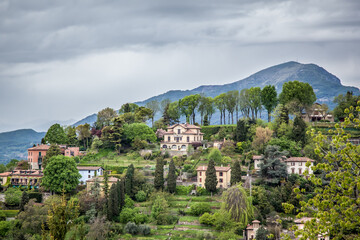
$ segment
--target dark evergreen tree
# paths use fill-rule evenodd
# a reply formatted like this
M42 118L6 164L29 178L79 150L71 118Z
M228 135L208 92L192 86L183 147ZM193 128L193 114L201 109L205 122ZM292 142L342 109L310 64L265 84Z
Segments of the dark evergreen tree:
M105 201L105 205L104 208L106 213L107 213L108 207L108 200L109 192L108 177L108 173L106 169L104 171L104 184L103 189Z
M25 204L26 205L29 201L29 196L27 192L28 191L23 191L21 200L20 205L20 211L24 211Z
M303 143L301 144L304 145L305 145L306 139L306 130L307 126L305 122L301 117L297 116L296 116L294 120L292 135L292 139L295 141Z
M234 135L234 141L238 142L242 142L247 140L247 136L248 130L247 122L245 120L241 119L237 122L237 126Z
M165 126L169 126L170 124L170 117L168 113L168 111L170 103L168 103L165 107L163 113L162 118L163 116L163 123Z
M112 186L111 186L108 200L108 204L107 217L109 221L111 221L115 219L115 218L119 216L119 212L120 206L119 201L119 197L117 184L112 184Z
M266 147L265 152L264 163L260 163L260 172L262 177L265 181L267 183L270 185L279 185L282 179L286 179L288 175L286 163L282 162L282 157L288 155L288 151L280 151L280 147L278 146L272 146L270 145Z
M284 123L288 124L289 122L289 112L287 108L283 105L281 105L280 110L279 120L280 118L280 124L283 123Z
M164 187L164 172L163 167L164 169L163 159L161 158L157 158L155 172L154 185L155 189L160 190L162 190Z
M212 193L216 192L217 183L218 183L216 175L215 162L211 159L210 158L206 172L205 186L206 190L207 190Z
M128 168L126 173L125 180L125 193L132 198L134 197L133 186L134 188L134 172L135 170L133 164L130 164Z
M203 124L203 126L209 126L209 118L207 113L204 117Z
M238 160L236 160L231 170L231 177L230 181L231 185L233 185L241 181L241 170L240 161Z
M256 240L268 240L269 238L267 237L268 233L268 230L267 230L262 226L257 230L256 235Z
M169 170L167 182L168 191L171 193L175 193L176 189L176 177L177 179L175 165L173 159L171 159L169 166Z
M117 189L119 204L119 213L120 213L122 209L125 204L125 181L123 180L119 181L118 181L116 185L118 190Z

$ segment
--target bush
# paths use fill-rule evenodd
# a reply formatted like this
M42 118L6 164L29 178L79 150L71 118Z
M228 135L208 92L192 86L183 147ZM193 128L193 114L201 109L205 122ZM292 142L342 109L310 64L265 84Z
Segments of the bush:
M176 186L176 194L179 195L186 195L190 194L190 193L193 189L193 185L189 185L191 186Z
M110 226L110 232L111 232L116 235L119 235L123 233L123 225L118 223L112 223Z
M2 211L0 211L0 221L6 221L6 214Z
M11 229L12 223L12 221L0 221L0 237L5 237L10 229Z
M159 214L156 219L156 224L159 225L169 225L174 224L180 219L178 218L180 217L176 216L166 213L161 213L163 214Z
M38 192L28 192L29 198L30 199L36 199L37 204L38 203L41 203L43 199L42 193Z
M20 204L22 195L22 191L20 189L16 188L8 188L6 192L5 193L5 202L6 204L11 206L15 206Z
M187 172L192 169L192 165L188 164L185 164L184 167L184 172Z
M139 230L137 225L133 222L128 222L125 226L124 230L126 234L127 233L134 235L137 234Z
M134 208L134 206L135 202L127 195L125 197L125 202L124 207L127 208Z
M145 192L141 190L140 192L139 190L135 196L137 202L142 202L146 201L146 194Z
M197 195L200 196L208 196L212 194L204 188L200 187L197 187L196 192L197 190Z
M206 239L204 240L212 239L214 238L212 233L207 231L199 231L198 233L197 231L196 238L202 240L203 240Z
M193 205L192 205L190 209L191 214L195 216L199 216L205 213L207 213L211 212L211 207L209 203L197 203Z
M133 222L135 221L135 215L137 211L134 209L129 208L125 208L121 211L120 216L120 222L126 224L124 223Z
M148 222L148 215L139 213L135 214L134 220L136 224L142 224Z
M208 213L204 213L199 219L200 223L208 226L214 226L215 222L215 218L212 214Z
M139 225L138 229L140 234L144 235L145 236L150 235L151 231L151 228L147 225Z

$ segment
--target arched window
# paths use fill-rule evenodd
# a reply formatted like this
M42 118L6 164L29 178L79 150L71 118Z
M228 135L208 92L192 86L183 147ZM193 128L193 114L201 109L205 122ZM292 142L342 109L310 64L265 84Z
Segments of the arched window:
M162 147L166 149L167 147L167 145L162 145L164 146Z

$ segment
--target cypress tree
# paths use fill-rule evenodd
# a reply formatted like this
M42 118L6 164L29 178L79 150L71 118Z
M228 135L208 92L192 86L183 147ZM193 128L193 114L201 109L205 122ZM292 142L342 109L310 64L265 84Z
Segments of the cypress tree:
M104 184L103 189L105 201L104 211L105 209L105 215L107 215L108 207L108 197L109 193L108 178L108 173L106 169L104 169Z
M21 200L20 205L20 211L24 211L25 204L26 205L29 201L29 196L27 192L28 191L23 191Z
M175 193L176 189L176 178L177 178L175 170L175 165L173 159L171 159L169 166L169 172L168 174L167 185L169 193Z
M292 135L292 139L295 141L299 141L304 145L306 141L306 130L307 126L305 122L301 117L297 116L296 116L294 120Z
M233 185L241 181L241 170L240 161L238 160L236 160L231 170L231 177L230 181L231 185Z
M168 103L165 107L163 113L162 118L163 116L163 122L165 126L171 125L170 124L170 117L168 113L169 106L170 104Z
M235 130L234 137L234 141L238 142L242 142L247 140L247 136L248 130L247 122L245 120L239 119L241 120L238 120L236 129Z
M216 188L218 181L217 181L215 165L214 161L211 159L210 158L206 172L205 186L206 190L207 190L212 193L216 192Z
M162 158L158 158L156 164L155 172L154 185L155 189L160 190L162 190L164 186L164 174L163 167L164 169L163 160Z
M135 170L133 164L130 164L128 168L126 173L125 180L125 192L128 196L132 197L134 196L133 192L134 178L134 172Z
M108 207L107 216L109 221L115 220L113 219L118 216L119 216L119 196L118 191L117 184L112 184L112 187L111 185L108 201Z
M117 194L118 192L119 208L119 213L120 213L122 209L125 204L125 181L123 180L119 181L118 181L116 185L117 185L117 190L118 188Z

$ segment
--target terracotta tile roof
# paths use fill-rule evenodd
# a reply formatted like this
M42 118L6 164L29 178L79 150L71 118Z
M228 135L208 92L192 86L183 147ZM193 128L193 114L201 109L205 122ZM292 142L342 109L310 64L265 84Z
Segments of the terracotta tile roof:
M103 167L99 166L95 167L89 166L77 166L77 169L80 170L86 170L84 171L89 170L97 170Z
M37 175L42 176L43 174L43 172L39 170L14 170L16 171L8 172L0 173L0 177L15 176L21 175L28 176L33 176Z
M183 128L190 129L201 129L201 128L195 125L190 124L186 123L184 124L175 124L171 126L168 127L168 129L172 129L177 126L182 126Z
M11 175L11 172L3 172L5 173L0 173L0 177L6 177Z
M304 162L311 161L309 162L314 162L316 161L306 157L290 157L290 158L283 160L286 162Z
M51 147L48 145L41 144L43 145L39 145L28 149L30 151L45 150L47 150Z
M221 167L215 166L215 170L218 172L226 172L230 170L232 168L230 167ZM207 170L207 166L200 166L195 170L200 171L205 171Z
M261 155L253 155L252 159L253 157L253 160L259 160L263 158L263 156Z

